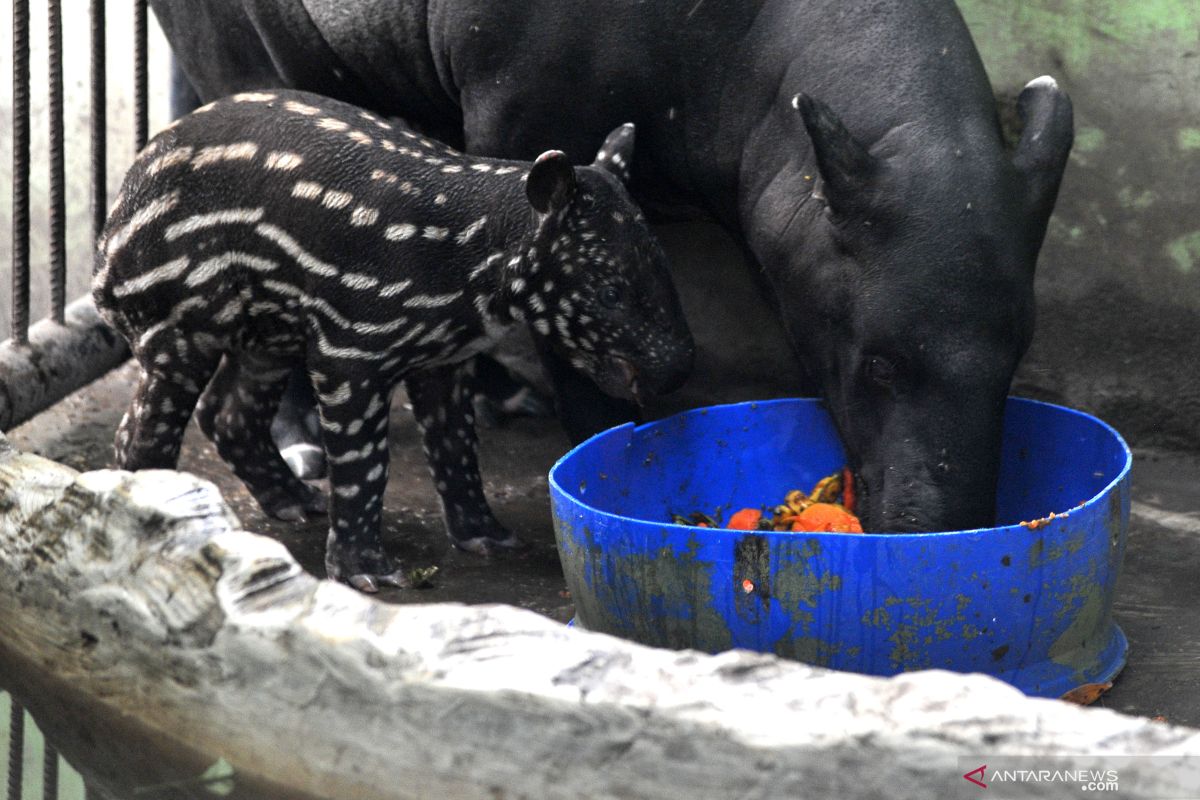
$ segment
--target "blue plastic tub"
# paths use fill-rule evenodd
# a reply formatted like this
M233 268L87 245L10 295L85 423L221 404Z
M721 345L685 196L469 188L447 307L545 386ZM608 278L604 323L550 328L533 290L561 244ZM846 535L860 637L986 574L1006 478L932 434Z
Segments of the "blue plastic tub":
M1114 429L1085 413L1034 401L1011 398L1007 406L996 528L970 531L895 535L749 532L695 528L668 523L670 512L734 510L777 502L790 488L807 488L843 466L843 453L829 418L818 400L795 399L702 408L639 427L625 425L595 436L563 457L549 474L559 552L580 625L656 646L719 651L740 646L833 668L880 675L927 668L989 673L1035 696L1058 696L1081 684L1112 680L1125 663L1127 641L1111 617L1113 594L1125 548L1129 511L1130 451ZM1050 512L1067 513L1033 529L1018 523L1046 518Z

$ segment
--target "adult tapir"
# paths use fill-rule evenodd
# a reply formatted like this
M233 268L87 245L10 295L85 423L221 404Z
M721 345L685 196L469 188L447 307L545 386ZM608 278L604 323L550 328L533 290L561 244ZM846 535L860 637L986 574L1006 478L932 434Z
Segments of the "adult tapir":
M868 531L959 529L988 524L993 514L1004 398L1034 327L1033 271L1073 138L1072 104L1049 77L1031 81L1017 102L1025 127L1014 152L1006 151L990 85L962 18L950 0L332 0L150 0L190 80L204 101L236 90L285 85L323 93L403 118L442 139L487 156L527 158L553 146L585 160L617 123L637 123L636 194L646 205L687 204L716 219L744 243L779 301L784 326L802 364L824 397L844 441ZM546 353L568 431L577 437L630 414Z

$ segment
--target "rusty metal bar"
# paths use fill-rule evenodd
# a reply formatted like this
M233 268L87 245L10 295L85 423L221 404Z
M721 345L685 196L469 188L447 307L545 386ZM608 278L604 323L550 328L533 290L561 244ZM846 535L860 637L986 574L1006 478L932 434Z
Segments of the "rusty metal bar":
M7 800L22 800L22 795L24 743L24 710L16 700L10 696L11 702L10 711L8 765Z
M6 431L118 366L130 356L124 340L101 320L89 296L84 296L67 306L63 326L46 319L31 327L28 347L17 347L10 342L0 343L0 431Z
M147 0L134 0L134 45L135 49L134 72L135 98L135 153L140 151L145 145L148 139L149 120L148 115L148 40L147 17Z
M29 236L30 230L29 207L30 110L29 101L29 0L13 0L12 10L13 26L13 137L12 236L12 317L11 336L16 344L24 344L27 340L29 321Z
M91 35L90 39L91 61L91 175L92 197L92 235L93 241L99 238L106 218L107 210L106 98L105 31L105 0L91 0L90 13Z
M59 772L58 753L47 741L44 746L43 769L43 800L58 800L58 784Z
M64 319L66 300L65 190L63 99L62 28L61 0L47 0L49 38L48 46L49 122L49 243L51 306L51 318L61 324Z

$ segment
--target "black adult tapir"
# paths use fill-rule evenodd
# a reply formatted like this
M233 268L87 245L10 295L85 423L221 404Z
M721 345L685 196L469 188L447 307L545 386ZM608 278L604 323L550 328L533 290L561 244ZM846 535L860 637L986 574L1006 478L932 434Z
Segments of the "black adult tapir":
M1034 327L1034 268L1073 138L1071 102L1050 77L1032 80L1017 100L1025 127L1014 152L1005 148L992 90L964 22L952 0L360 0L150 0L191 82L205 102L233 91L283 85L319 92L399 117L474 154L527 159L553 146L585 160L616 125L632 119L639 133L633 188L643 204L689 204L720 222L746 245L776 295L787 332L805 371L825 399L844 441L867 531L960 529L989 524L993 515L1004 399ZM546 353L567 430L576 438L631 415L629 407L604 399L586 379Z

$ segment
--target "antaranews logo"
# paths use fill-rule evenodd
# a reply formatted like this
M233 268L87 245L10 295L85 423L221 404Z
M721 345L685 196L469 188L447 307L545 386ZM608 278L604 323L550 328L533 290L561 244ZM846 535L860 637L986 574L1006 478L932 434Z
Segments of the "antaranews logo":
M994 769L989 775L986 763L966 773L961 777L977 786L987 790L989 784L1006 783L1010 784L1025 783L1061 783L1074 784L1084 792L1117 791L1119 787L1119 777L1117 769Z
M983 788L987 789L987 784L983 782L987 765L985 764L963 775L963 778L972 783Z

